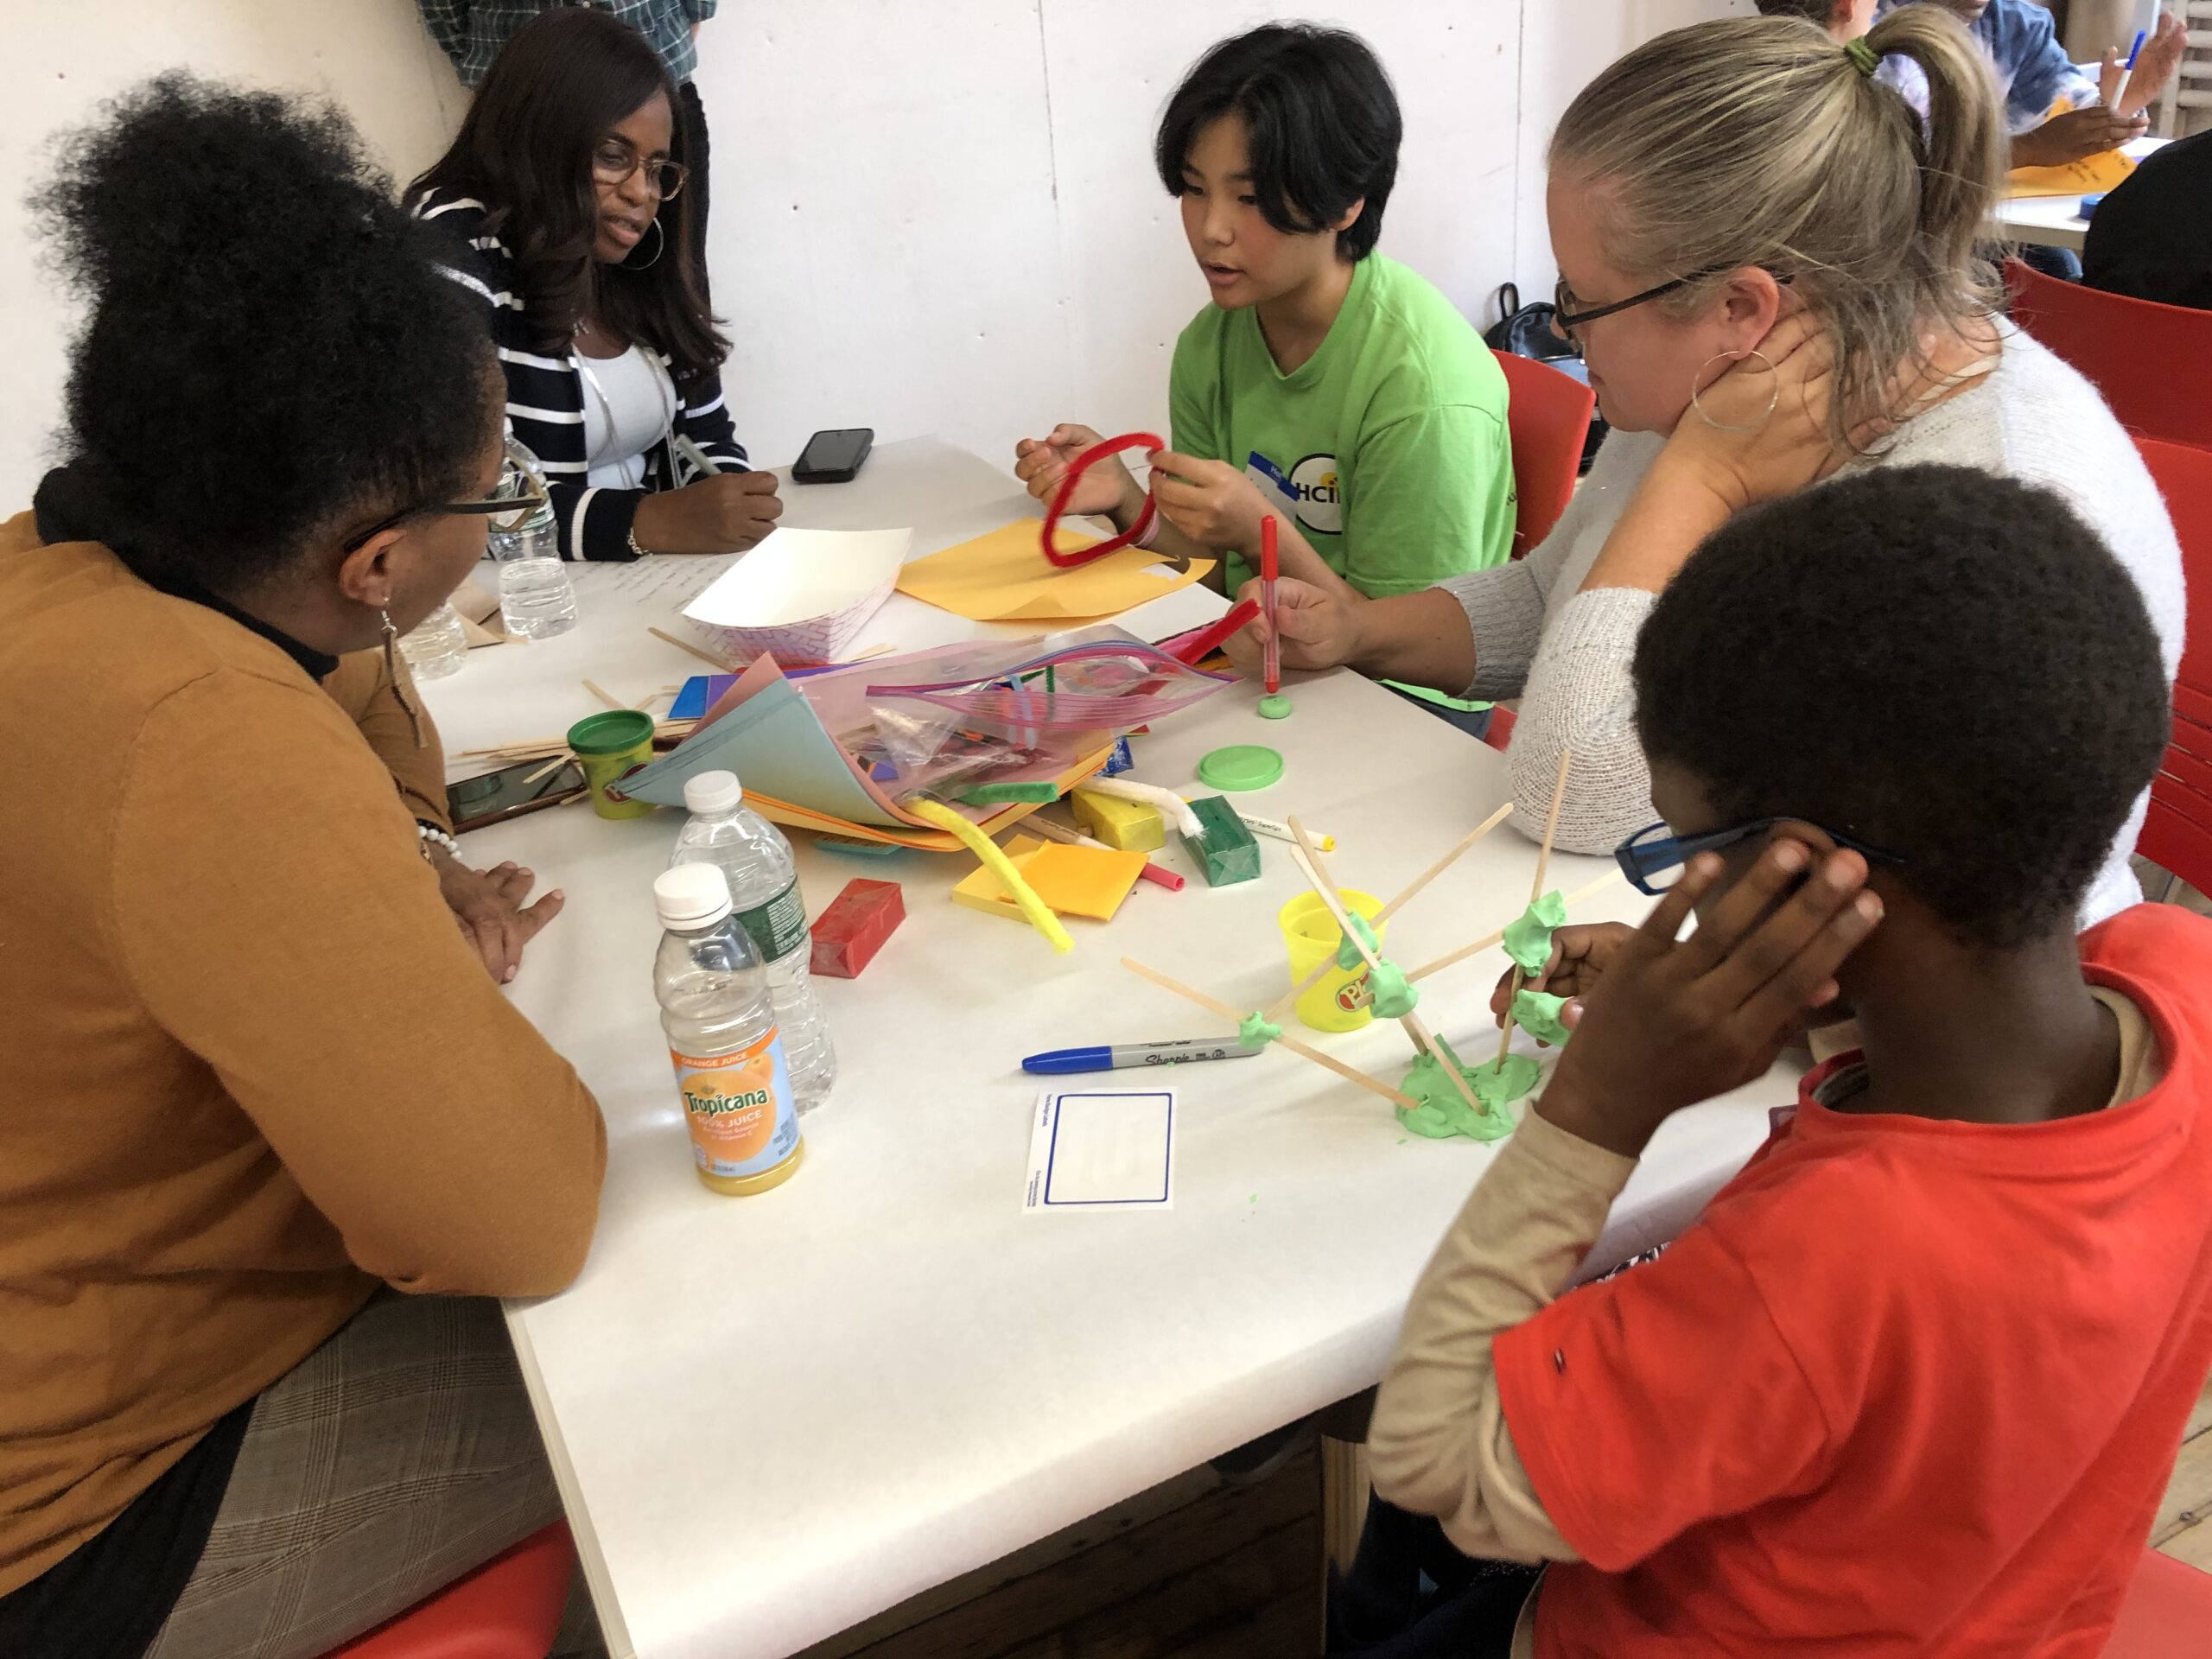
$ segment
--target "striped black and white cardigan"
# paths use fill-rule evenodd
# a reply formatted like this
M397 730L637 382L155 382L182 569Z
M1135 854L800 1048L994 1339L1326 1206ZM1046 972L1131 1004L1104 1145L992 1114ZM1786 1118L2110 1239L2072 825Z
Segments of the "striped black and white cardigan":
M513 284L512 252L500 238L485 230L486 207L478 200L435 193L417 206L416 215L451 229L463 245L467 262L448 273L486 300L506 385L508 421L513 434L539 460L557 518L560 556L570 560L626 561L633 557L629 536L638 504L648 492L682 487L702 474L666 435L648 451L643 489L588 486L583 377L573 345L559 357L543 353L526 321L522 298ZM722 470L745 470L750 463L737 441L717 376L711 372L677 385L677 408L672 428ZM670 359L646 344L666 370Z

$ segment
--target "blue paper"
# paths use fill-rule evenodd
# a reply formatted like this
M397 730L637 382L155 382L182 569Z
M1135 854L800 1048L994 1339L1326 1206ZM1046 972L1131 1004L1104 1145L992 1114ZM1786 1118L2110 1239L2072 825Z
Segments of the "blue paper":
M774 682L669 753L623 780L625 795L658 804L682 805L683 784L691 777L711 769L734 771L745 789L830 817L882 827L906 827L869 792L801 692L786 680Z

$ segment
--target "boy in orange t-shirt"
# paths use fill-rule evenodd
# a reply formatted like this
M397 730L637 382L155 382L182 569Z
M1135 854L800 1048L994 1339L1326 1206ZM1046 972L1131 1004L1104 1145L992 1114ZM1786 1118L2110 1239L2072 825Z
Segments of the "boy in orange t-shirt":
M1708 540L1659 599L1634 664L1641 731L1663 822L1623 845L1623 867L1662 899L1643 927L1563 928L1548 978L1576 1028L1542 1096L1491 1166L1421 1278L1380 1393L1369 1446L1379 1503L1335 1611L1337 1651L1571 1659L1821 1652L1866 1659L2094 1659L2108 1637L2212 1355L2211 922L2168 906L2139 906L2076 938L2074 908L2164 749L2170 694L2142 601L2122 568L2057 496L1965 468L1896 467L1841 480L1741 516ZM1662 1256L1602 1281L1567 1288L1643 1149L1672 1113L1756 1079L1805 1026L1853 1015L1865 1046L1814 1071L1764 1147Z

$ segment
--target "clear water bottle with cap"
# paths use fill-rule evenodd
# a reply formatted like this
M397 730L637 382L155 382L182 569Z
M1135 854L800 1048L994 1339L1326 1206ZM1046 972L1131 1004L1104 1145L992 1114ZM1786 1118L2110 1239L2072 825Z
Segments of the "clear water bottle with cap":
M739 924L721 870L709 863L668 869L654 881L655 905L664 933L655 963L655 992L685 1113L696 1173L706 1185L725 1194L743 1196L776 1186L796 1172L804 1152L791 1086L763 965L748 934Z
M548 639L571 630L578 620L576 594L566 565L559 556L556 518L543 488L543 474L534 454L510 435L505 442L507 465L502 479L501 492L520 497L529 493L526 480L538 484L537 506L522 522L503 528L496 518L487 538L487 556L495 562L503 623L510 637L526 639Z
M764 961L799 1112L807 1113L830 1095L837 1071L835 1052L810 977L810 941L790 842L774 825L745 805L739 777L727 770L698 773L684 785L684 802L691 815L678 837L670 868L702 862L718 866L727 879L734 907Z
M469 649L461 620L450 603L442 603L397 643L414 678L419 682L436 680L457 672L466 663Z

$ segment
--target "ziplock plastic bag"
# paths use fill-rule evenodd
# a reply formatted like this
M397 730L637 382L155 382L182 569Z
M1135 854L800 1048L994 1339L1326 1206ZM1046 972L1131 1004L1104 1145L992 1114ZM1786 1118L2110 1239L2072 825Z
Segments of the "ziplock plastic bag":
M1077 738L1093 747L1190 707L1228 683L1230 678L1192 668L1149 644L1125 637L1077 640L976 673L970 669L925 681L870 683L867 696L871 711L879 714L922 722L924 708L933 711L957 730L999 738L1027 752Z

